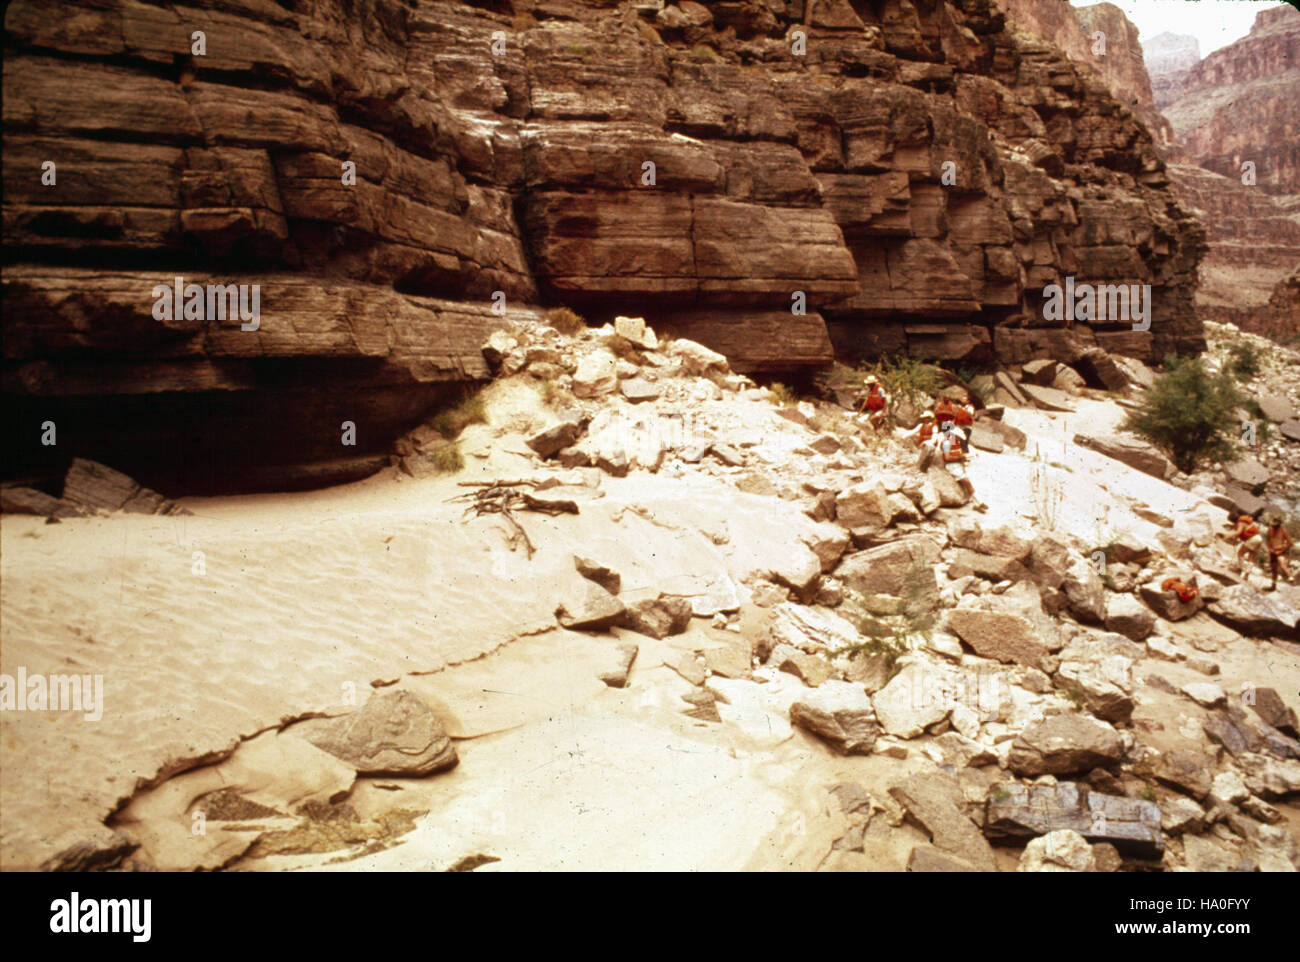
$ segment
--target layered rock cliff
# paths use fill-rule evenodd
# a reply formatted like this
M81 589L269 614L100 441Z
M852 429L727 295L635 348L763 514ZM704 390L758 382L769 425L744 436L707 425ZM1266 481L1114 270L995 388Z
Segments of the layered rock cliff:
M485 374L478 347L492 327L562 302L597 320L628 312L728 351L741 371L825 364L834 349L1018 362L1060 350L1042 315L1043 287L1071 274L1080 282L1152 284L1152 331L1135 333L1129 321L1074 325L1076 338L1147 358L1201 344L1192 298L1204 232L1173 194L1146 127L1103 86L1049 45L1015 36L988 0L681 3L544 0L535 4L319 0L294 6L217 2L198 9L116 0L90 6L18 1L5 12L5 426L17 473L51 473L73 453L114 463L155 487L254 487L342 479L372 470L393 438L458 382ZM262 312L255 325L202 312L155 320L156 293L179 277L183 284L257 285ZM45 421L59 425L58 445L38 443Z
M1287 8L1261 11L1251 34L1202 61L1196 39L1167 32L1140 44L1135 26L1111 3L1080 7L1054 0L1001 0L1018 30L1052 41L1072 60L1093 69L1117 98L1131 96L1130 107L1151 130L1176 192L1206 225L1209 250L1202 261L1196 303L1201 316L1284 337L1300 329L1300 317L1287 315L1286 278L1300 262L1300 222L1277 191L1295 191L1294 182L1284 180L1295 138L1287 136L1295 113L1294 92L1300 88L1292 46L1300 15ZM1240 163L1249 153L1256 163L1256 185L1243 184ZM1093 51L1097 31L1105 35L1104 55ZM1177 128L1159 111L1171 109ZM1265 166L1274 180L1272 188L1265 185Z
M1188 68L1170 70L1159 85L1161 95L1157 105L1173 125L1177 136L1194 163L1230 177L1241 177L1243 162L1253 162L1258 186L1273 194L1292 194L1300 191L1300 33L1300 11L1287 5L1260 11L1249 34Z

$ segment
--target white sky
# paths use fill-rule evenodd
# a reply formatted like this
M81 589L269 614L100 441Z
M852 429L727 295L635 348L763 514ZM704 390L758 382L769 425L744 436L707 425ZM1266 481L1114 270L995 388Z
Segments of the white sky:
M1143 41L1165 32L1195 36L1199 42L1202 58L1248 34L1258 11L1284 5L1270 0L1107 0L1120 8L1138 28ZM1075 7L1093 6L1098 0L1070 0Z

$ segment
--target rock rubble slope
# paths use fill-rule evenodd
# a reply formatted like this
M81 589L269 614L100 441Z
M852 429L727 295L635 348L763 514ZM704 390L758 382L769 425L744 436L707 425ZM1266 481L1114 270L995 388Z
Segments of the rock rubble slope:
M1140 363L1112 355L1102 369L1134 378L1111 396L1039 364L1003 370L1000 383L1027 385L1052 373L1061 398L1045 408L989 403L980 421L1004 446L975 452L968 471L987 511L978 513L944 471L921 472L914 448L897 435L876 435L827 400L783 404L706 347L626 319L570 336L530 321L496 332L482 351L496 378L483 396L486 421L465 425L454 442L464 465L446 474L430 470L433 451L399 442L391 471L361 484L290 498L184 499L190 514L68 518L53 527L14 514L3 517L3 670L101 672L106 688L100 721L67 712L5 712L0 847L6 868L460 869L741 869L975 871L1296 870L1300 754L1293 692L1300 690L1300 588L1264 592L1260 574L1232 569L1217 492L1194 478L1158 476L1071 438L1109 438L1144 374ZM1200 584L1202 604L1179 610L1159 587L1171 575Z

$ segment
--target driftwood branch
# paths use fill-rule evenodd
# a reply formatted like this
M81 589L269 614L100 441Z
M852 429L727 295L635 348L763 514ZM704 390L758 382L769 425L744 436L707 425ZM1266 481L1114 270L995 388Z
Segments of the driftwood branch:
M536 487L537 482L528 480L503 481L496 480L488 482L459 482L460 486L476 488L451 498L449 502L468 502L467 517L471 512L476 517L494 513L503 515L513 531L509 541L512 551L521 540L530 559L536 550L522 525L512 512L519 511L533 511L554 516L562 513L579 514L578 504L570 500L542 498L526 491L517 490L524 487Z

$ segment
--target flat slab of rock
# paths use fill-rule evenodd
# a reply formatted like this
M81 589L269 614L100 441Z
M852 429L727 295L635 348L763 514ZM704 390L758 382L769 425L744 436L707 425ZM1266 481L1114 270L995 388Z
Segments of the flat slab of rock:
M623 617L626 607L620 599L594 583L588 583L583 591L576 597L567 599L561 604L556 613L560 624L567 628L575 629L598 630L610 627Z
M978 654L1005 663L1020 664L1042 669L1043 659L1051 653L1051 649L1036 625L1028 619L1017 614L976 608L954 608L947 613L947 626Z
M1271 478L1270 471L1257 461L1252 459L1244 459L1228 464L1225 469L1228 480L1258 496Z
M1000 453L1004 450L1005 442L1002 432L990 427L981 420L973 425L969 441L970 445L978 449L995 453Z
M1296 441L1300 441L1300 420L1286 420L1280 426L1280 433L1289 440Z
M949 715L956 686L951 674L922 663L914 663L906 666L871 698L877 719L887 733L898 738L909 739L918 736L928 727L941 721Z
M1052 388L1023 382L1020 386L1020 391L1039 408L1043 410L1057 412L1073 412L1075 408L1074 400L1070 395Z
M931 566L939 559L939 549L935 542L923 537L910 537L895 540L883 545L854 553L844 557L836 571L836 576L848 587L865 595L877 594L899 596L903 593L909 574L915 569L924 571L932 584L934 578Z
M979 871L997 871L993 848L971 819L964 814L964 797L956 779L939 771L909 776L900 784L890 788L890 794L918 822L931 834L933 846L971 864Z
M1123 747L1118 732L1107 723L1078 714L1054 715L1031 723L1015 738L1008 760L1008 768L1020 775L1035 776L1046 774L1061 775L1080 773L1118 761L1124 756Z
M75 457L64 480L63 501L81 508L129 513L174 515L191 513L157 492L143 487L127 475L94 461Z
M934 873L961 872L976 872L976 868L964 860L927 845L918 845L913 847L908 859L907 872Z
M998 839L1037 836L1060 830L1072 830L1093 841L1109 842L1122 852L1149 857L1158 857L1164 846L1160 807L1153 802L1100 793L1073 782L1061 782L1055 785L1026 785L1016 782L1004 782L990 789L983 831L988 837Z
M1112 435L1098 435L1076 434L1073 439L1075 444L1095 451L1105 456L1121 462L1137 470L1163 480L1173 476L1176 472L1176 468L1170 460L1143 440Z
M874 716L870 700L861 685L833 680L829 680L791 704L789 717L792 724L805 729L825 741L838 752L847 755L871 755L881 730Z
M641 403L657 399L663 394L660 385L639 377L634 377L621 381L620 386L620 392L631 403Z
M1294 406L1288 398L1279 394L1263 393L1256 399L1261 412L1268 419L1275 422L1283 422L1297 418Z
M84 517L87 511L67 501L54 497L34 488L19 486L0 487L0 512L11 514L24 514L56 518Z
M458 758L455 748L439 720L425 702L411 692L398 690L375 695L357 711L336 718L307 720L292 727L292 733L352 766L360 775L421 776L451 768L457 764Z
M1300 611L1278 599L1261 593L1249 585L1241 584L1227 587L1208 607L1210 614L1220 621L1244 634L1257 637L1274 636L1292 637L1300 617Z
M1226 694L1220 685L1202 682L1193 682L1182 686L1181 690L1185 695L1204 707L1213 707L1223 704L1226 699Z

